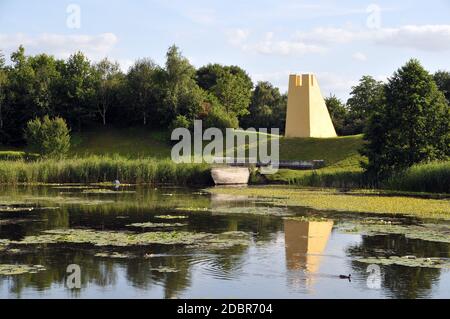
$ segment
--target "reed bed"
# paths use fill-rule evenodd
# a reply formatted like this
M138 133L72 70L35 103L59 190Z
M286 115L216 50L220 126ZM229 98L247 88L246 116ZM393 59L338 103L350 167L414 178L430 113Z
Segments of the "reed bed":
M41 183L97 183L118 180L122 183L143 184L210 185L212 182L210 174L210 167L206 164L177 164L168 159L161 160L152 158L130 159L118 156L88 156L90 157L62 159L61 160L53 159L39 160L32 162L27 162L23 160L11 161L0 161L0 184Z

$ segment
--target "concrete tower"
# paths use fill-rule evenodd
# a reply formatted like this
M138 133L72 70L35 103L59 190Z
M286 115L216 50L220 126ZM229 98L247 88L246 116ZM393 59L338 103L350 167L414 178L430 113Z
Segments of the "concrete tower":
M286 124L285 136L289 138L300 137L329 138L337 136L336 132L315 76L312 74L304 74L302 75L290 75L289 80L288 100Z

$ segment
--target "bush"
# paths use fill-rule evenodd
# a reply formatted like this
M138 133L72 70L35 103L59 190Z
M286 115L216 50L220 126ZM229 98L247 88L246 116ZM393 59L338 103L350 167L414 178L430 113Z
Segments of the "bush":
M205 120L205 127L209 128L213 127L221 129L232 128L239 128L239 121L234 113L227 113L223 107L217 106L213 106L211 110L208 114Z
M38 118L29 121L25 130L25 137L30 150L40 154L44 157L53 158L58 157L60 158L65 156L69 150L70 146L70 133L65 120L59 117L56 117L52 119L47 116L45 116L42 120Z
M172 131L177 128L185 128L189 129L191 127L191 123L187 118L186 116L182 115L178 115L172 122L170 126L170 128Z

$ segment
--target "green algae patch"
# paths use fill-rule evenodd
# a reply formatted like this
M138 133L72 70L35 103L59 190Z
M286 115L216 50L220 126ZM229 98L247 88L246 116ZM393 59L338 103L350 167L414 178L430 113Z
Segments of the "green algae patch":
M160 219L172 220L177 219L186 219L190 217L183 215L158 215L160 216L155 216L155 218Z
M363 196L356 194L340 192L334 189L306 189L287 187L265 186L263 187L247 187L235 188L215 187L208 190L211 194L246 195L258 199L263 198L272 199L275 205L280 206L294 206L311 208L317 210L344 212L367 213L374 213L400 215L408 215L425 218L433 218L450 219L450 201L445 199L429 199L401 196L380 196L368 194Z
M215 215L239 215L244 214L250 215L273 216L283 217L287 216L291 216L294 214L290 212L284 207L260 206L253 207L223 207L212 209L212 213Z
M162 273L175 273L179 272L179 270L174 268L166 267L159 267L157 268L150 268L150 270Z
M135 223L127 225L125 226L127 227L146 228L162 228L181 227L185 226L188 224L180 223L157 223L148 222L144 223Z
M402 235L410 239L414 239L435 242L450 243L450 226L442 224L431 224L413 225L397 224L389 222L384 223L368 222L360 222L362 223L348 225L344 224L339 226L338 228L341 233L361 233L365 235L372 236L386 234L391 234Z
M115 252L99 252L101 253L97 253L93 256L103 258L122 259L126 259L135 258L136 256L131 254Z
M11 243L21 245L54 244L60 244L64 243L71 244L91 244L95 246L114 246L118 247L137 246L143 246L152 244L171 245L183 245L207 247L218 247L225 248L237 245L248 245L250 238L249 234L238 232L217 234L203 233L196 233L179 231L134 233L106 231L101 231L78 229L63 229L61 230L54 230L44 231L42 235L32 236L28 236L20 241L11 242Z
M38 273L38 272L46 270L44 266L40 265L30 265L10 264L0 264L0 275L7 276L12 276L26 274L31 274Z
M333 220L317 216L297 216L295 217L285 217L282 219L287 220L288 220L304 222L329 222Z
M413 256L406 256L400 257L396 256L392 256L387 258L380 258L376 257L357 259L355 261L368 264L374 264L390 266L391 265L395 265L408 267L423 268L431 268L446 269L450 269L450 258L417 258Z

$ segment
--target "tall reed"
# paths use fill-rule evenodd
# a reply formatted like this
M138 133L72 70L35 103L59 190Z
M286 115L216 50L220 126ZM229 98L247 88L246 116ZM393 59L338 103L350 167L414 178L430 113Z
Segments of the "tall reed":
M205 164L176 164L169 159L161 160L150 158L130 159L118 156L88 156L90 157L64 159L60 160L52 159L40 160L33 162L26 162L21 160L15 161L0 161L0 183L5 184L32 183L93 183L113 181L117 179L123 183L139 183L158 184L163 183L184 185L188 184L203 185L209 185L212 183L209 165Z

